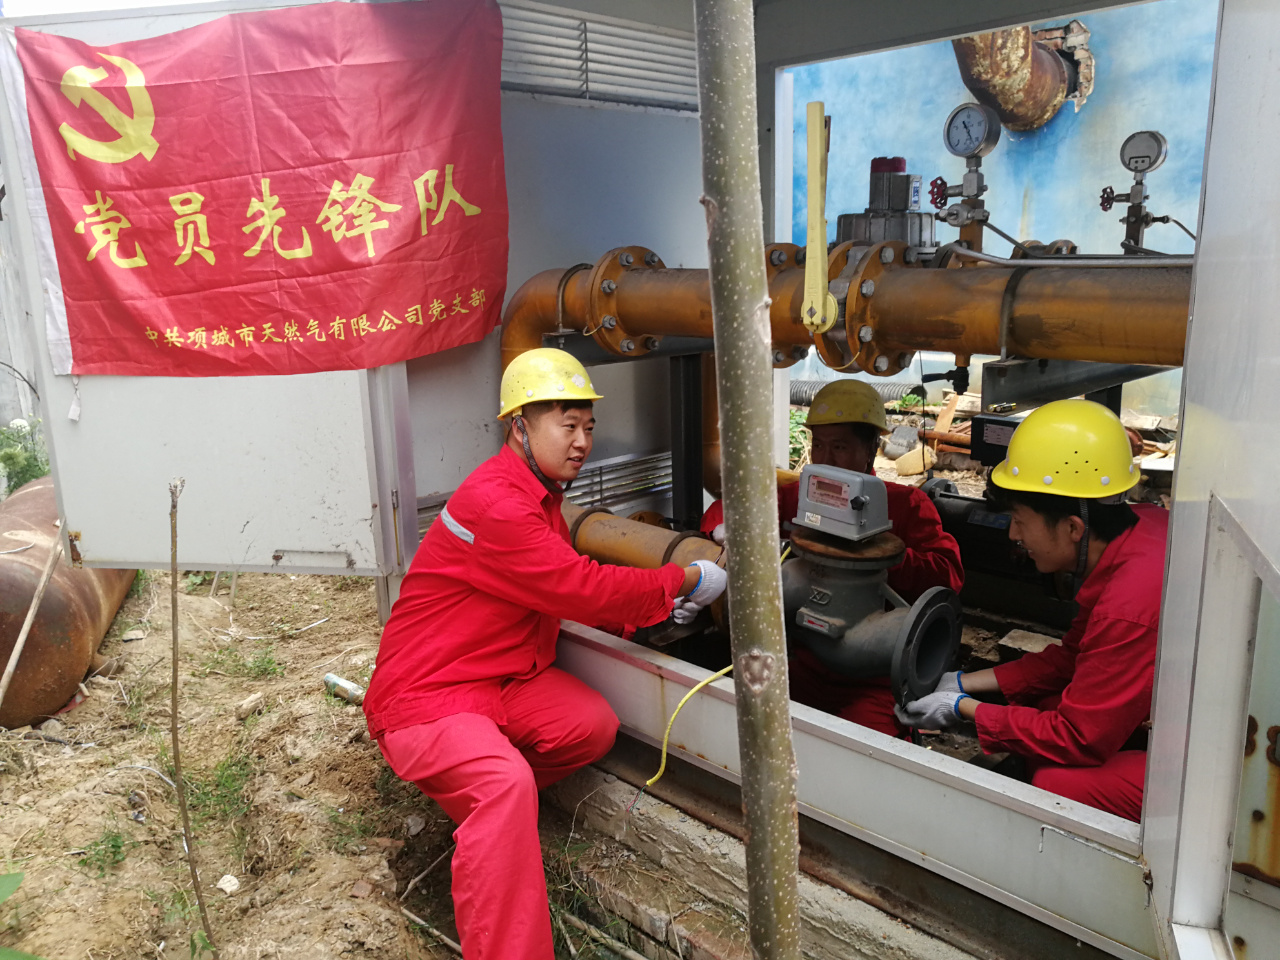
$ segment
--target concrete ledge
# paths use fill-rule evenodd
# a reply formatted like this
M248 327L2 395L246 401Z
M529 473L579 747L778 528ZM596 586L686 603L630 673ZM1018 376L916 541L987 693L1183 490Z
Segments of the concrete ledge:
M655 880L656 889L645 890L643 862L609 864L610 871L602 871L598 861L577 866L603 907L624 920L652 942L693 960L726 960L751 956L743 920L747 904L745 858L741 842L646 794L628 814L627 808L637 793L634 787L594 768L588 768L545 791L544 798L569 814L574 832L585 828L612 838L660 869L662 877ZM974 960L972 955L929 935L849 895L801 873L799 880L803 954L815 960Z

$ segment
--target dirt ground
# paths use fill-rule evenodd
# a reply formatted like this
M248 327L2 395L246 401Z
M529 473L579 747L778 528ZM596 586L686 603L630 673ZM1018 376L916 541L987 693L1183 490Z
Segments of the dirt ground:
M373 586L364 578L273 575L241 575L232 617L225 581L212 599L207 577L184 576L179 615L181 749L202 877L217 944L224 958L445 957L453 954L401 914L401 905L454 939L447 857L401 903L396 897L413 877L450 849L452 825L438 808L392 774L367 736L360 709L326 694L321 679L330 671L362 684L369 678L379 633ZM27 740L12 732L0 738L0 873L24 872L20 891L0 906L0 944L57 960L128 958L193 959L192 938L200 928L185 859L169 745L170 611L168 574L143 575L108 634L102 653L126 658L120 675L89 681L87 700L58 717L51 734L67 744ZM264 711L237 720L236 707L255 692L264 695ZM231 895L214 887L228 874L240 885ZM142 631L145 638L124 643L123 634Z

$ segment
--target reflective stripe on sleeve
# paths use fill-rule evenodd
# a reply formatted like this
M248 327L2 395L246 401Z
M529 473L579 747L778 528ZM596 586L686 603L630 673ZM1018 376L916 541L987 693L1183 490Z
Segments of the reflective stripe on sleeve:
M454 535L470 544L474 544L475 537L473 533L456 521L450 514L446 505L442 510L439 516L446 526Z

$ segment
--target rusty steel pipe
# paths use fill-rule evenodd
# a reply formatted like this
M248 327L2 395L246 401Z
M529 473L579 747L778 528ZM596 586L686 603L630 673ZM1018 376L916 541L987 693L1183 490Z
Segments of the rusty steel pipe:
M952 43L962 81L978 101L995 109L1005 127L1013 132L1037 129L1047 123L1061 107L1069 91L1070 76L1066 62L1046 44L1033 39L1030 28L1024 26L955 39Z
M866 299L858 321L872 326L872 336L858 359L865 370L873 365L865 362L871 350L883 355L927 349L964 355L1001 353L1002 307L1007 310L1007 329L1004 341L1008 355L1039 359L1059 359L1177 366L1183 363L1190 297L1191 269L1187 266L1126 270L1119 268L1074 269L1051 267L1027 269L982 266L951 269L888 269L877 277L873 296ZM1016 278L1016 288L1004 307L1006 291Z
M133 581L135 570L77 569L60 562L55 569L35 619L0 712L0 727L13 728L40 721L60 709L72 698ZM52 480L48 476L25 485L0 504L0 552L32 546L15 553L0 553L0 664L8 660L46 562L58 543L57 510Z
M1191 264L1181 259L1164 266L1141 257L1131 266L1109 262L1092 267L1085 258L1067 265L974 263L968 256L945 270L902 263L903 244L889 243L869 250L841 245L832 252L830 273L850 276L845 324L823 337L821 355L835 366L842 359L830 339L837 334L858 349L857 365L866 371L890 375L901 369L900 356L923 349L953 352L960 356L1001 353L1002 318L1007 310L1006 353L1033 358L1169 365L1182 364L1190 299ZM704 270L631 269L615 271L608 305L615 327L604 329L592 308L592 282L601 275L598 269L575 273L564 286L565 329L591 331L607 350L624 338L638 344L644 337L671 334L699 337L709 336L709 290ZM556 329L556 288L564 271L552 270L537 274L516 292L506 310L502 340L503 365L526 350L542 345L542 336ZM770 273L771 333L776 349L813 343L799 319L803 270L791 264ZM891 246L894 254L887 264L879 252ZM874 361L883 356L888 365L877 371ZM859 340L859 334L873 333L872 341ZM704 419L708 447L713 435Z
M560 511L571 531L571 543L575 550L601 563L649 569L655 569L668 562L687 566L700 559L721 562L723 547L710 540L623 518L602 509L589 509L565 500Z

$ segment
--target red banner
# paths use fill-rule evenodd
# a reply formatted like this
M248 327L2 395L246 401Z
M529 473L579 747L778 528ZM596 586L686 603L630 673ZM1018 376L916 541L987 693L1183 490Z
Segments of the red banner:
M71 353L73 373L190 376L277 374L374 367L479 340L497 324L506 286L507 212L500 121L501 18L494 0L419 0L399 3L333 3L231 16L165 36L101 47L21 28L17 32L31 134L56 257Z

